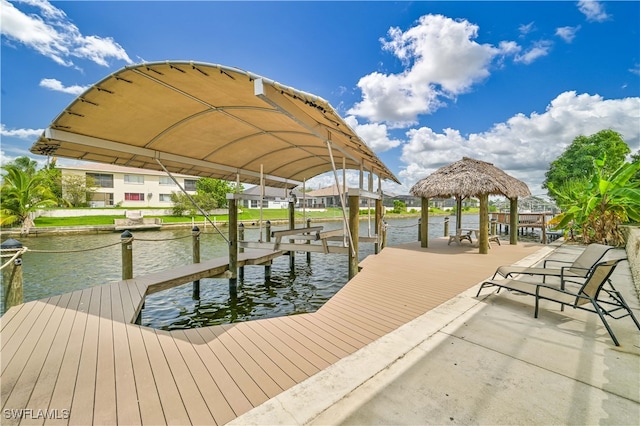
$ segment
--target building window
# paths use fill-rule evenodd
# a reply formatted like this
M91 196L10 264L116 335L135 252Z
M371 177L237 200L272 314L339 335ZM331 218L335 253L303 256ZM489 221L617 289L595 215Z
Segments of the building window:
M196 191L196 184L197 180L185 179L184 182L184 187L185 191Z
M166 176L160 176L159 179L159 184L162 185L175 186L175 183L170 177Z
M171 194L159 194L159 201L162 202L171 202Z
M145 197L144 199L145 194L143 193L125 193L125 200L128 201L144 201Z
M124 177L124 182L127 184L144 184L144 176L140 175L129 175L125 174Z
M96 187L101 188L113 188L114 186L113 179L113 175L111 174L89 173L85 173L87 177L93 178Z
M91 195L90 207L99 207L114 206L114 193L108 193L96 192Z

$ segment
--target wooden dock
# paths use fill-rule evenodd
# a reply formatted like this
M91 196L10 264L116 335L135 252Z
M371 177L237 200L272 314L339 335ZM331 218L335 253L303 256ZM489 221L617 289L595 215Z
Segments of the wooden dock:
M133 324L147 294L168 287L187 271L174 270L91 288L13 307L0 319L1 389L3 424L224 424L404 324L491 276L499 265L513 263L539 250L542 246L533 242L493 247L487 255L479 255L475 246L448 246L445 238L430 241L430 248L421 248L419 242L389 247L361 262L362 270L317 312L305 314L187 330L161 331ZM254 256L248 249L238 260L247 263L260 263L274 252L262 252ZM217 272L215 264L204 262L189 280L199 274Z

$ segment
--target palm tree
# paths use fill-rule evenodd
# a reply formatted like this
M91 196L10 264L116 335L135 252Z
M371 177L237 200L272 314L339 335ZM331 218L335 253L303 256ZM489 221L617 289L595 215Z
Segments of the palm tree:
M30 227L34 226L34 222L29 214L42 207L53 206L57 204L56 198L46 183L46 177L41 173L32 174L13 164L9 164L1 168L6 172L2 180L0 204L0 225L4 226L18 223L22 224L22 234L28 233Z

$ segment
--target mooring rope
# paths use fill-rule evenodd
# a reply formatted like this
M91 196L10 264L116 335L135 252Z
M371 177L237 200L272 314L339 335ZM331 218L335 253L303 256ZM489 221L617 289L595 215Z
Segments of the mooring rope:
M87 248L71 250L40 250L28 249L29 252L34 253L56 253L60 254L67 253L74 253L88 251L97 250L125 243L128 243L134 240L134 236L129 238L113 243L101 246L91 248Z
M158 239L154 239L136 238L137 241L154 242L169 241L182 239L191 237L193 235L184 235L186 236L168 238ZM199 231L197 235L200 235L201 231L200 233Z
M4 268L10 264L17 258L23 254L27 251L27 247L23 247L19 249L18 249L14 255L6 262L0 267L0 270L4 269ZM15 249L2 249L2 251L13 251L17 249ZM2 254L1 257L6 257L10 255L4 254Z

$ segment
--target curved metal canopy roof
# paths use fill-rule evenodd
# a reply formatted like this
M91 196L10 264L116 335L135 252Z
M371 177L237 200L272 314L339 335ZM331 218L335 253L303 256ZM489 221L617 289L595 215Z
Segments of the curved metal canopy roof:
M337 167L351 169L371 171L384 179L400 182L326 101L321 98L239 69L213 64L183 61L166 61L127 66L98 82L72 102L51 124L31 148L32 153L156 170L162 170L162 165L170 172L235 181L239 173L240 182L259 184L262 170L266 184L279 187L295 187L304 180L332 170L331 155L335 157Z

